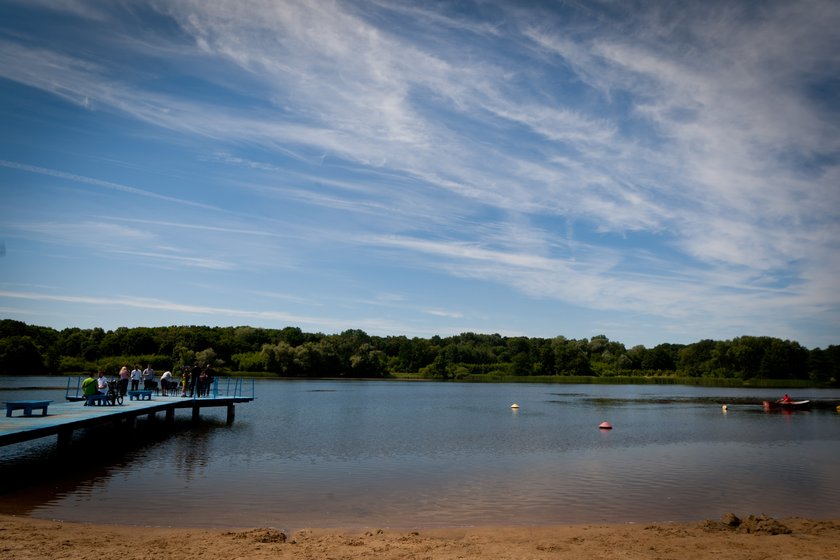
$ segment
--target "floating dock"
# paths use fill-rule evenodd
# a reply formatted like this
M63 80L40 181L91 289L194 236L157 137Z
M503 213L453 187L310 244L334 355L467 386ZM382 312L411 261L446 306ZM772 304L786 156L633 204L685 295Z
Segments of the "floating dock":
M83 402L56 402L49 404L46 416L0 416L0 446L4 446L50 436L56 435L59 448L69 446L74 430L109 424L125 425L133 428L138 417L145 416L151 421L156 420L156 414L163 412L165 422L174 422L175 411L179 409L188 409L192 411L192 420L199 420L201 408L216 407L225 407L227 411L227 423L232 423L235 417L235 404L251 402L254 397L240 396L219 396L194 398L171 396L156 396L151 400L125 400L122 405L85 406Z

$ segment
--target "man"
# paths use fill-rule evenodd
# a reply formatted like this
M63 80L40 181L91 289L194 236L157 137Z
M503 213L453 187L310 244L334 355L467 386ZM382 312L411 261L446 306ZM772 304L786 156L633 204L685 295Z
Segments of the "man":
M103 394L107 394L108 390L108 380L105 376L101 368L98 372L97 385L97 390Z
M91 372L88 377L82 382L82 390L85 401L84 405L87 406L89 401L88 402L88 397L95 395L100 394L98 387L99 382L97 377ZM99 373L100 377L102 374L101 369Z
M171 372L167 370L162 375L160 379L160 383L161 393L162 396L167 396L167 390L172 376Z
M90 373L88 377L82 382L82 391L84 396L87 397L98 393L97 386L97 382L95 378L93 373Z
M139 365L136 365L130 376L131 384L131 390L135 391L139 389L139 383L142 377L142 372L140 369Z
M197 362L193 365L189 379L189 387L188 392L190 397L193 397L195 389L199 379L202 370ZM195 396L201 396L196 394Z
M143 371L144 387L147 390L156 388L155 375L155 371L150 364L149 364L145 370Z

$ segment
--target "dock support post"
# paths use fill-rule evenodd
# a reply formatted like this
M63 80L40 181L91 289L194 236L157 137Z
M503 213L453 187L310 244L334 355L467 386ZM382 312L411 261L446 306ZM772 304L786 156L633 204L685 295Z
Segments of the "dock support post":
M227 424L230 425L234 422L235 416L235 405L230 403L227 407Z
M166 411L165 416L165 420L167 424L173 424L174 422L175 414L175 410L172 408L167 408Z
M197 423L200 419L200 407L196 405L194 405L192 409L192 421Z
M57 447L59 451L63 451L69 448L72 440L73 429L65 429L58 432L57 439Z

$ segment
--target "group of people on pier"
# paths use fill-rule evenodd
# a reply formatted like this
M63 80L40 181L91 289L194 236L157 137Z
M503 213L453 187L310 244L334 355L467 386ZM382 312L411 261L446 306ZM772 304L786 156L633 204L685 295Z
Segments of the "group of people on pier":
M202 369L197 362L192 367L184 366L181 380L182 392L182 397L204 397L209 396L210 390L213 385L214 378L214 374L210 365L208 364Z
M172 373L167 370L157 380L155 371L150 364L143 371L138 364L130 372L127 366L123 366L118 372L116 381L119 394L124 397L128 393L129 389L133 391L139 390L141 380L143 384L143 389L156 391L159 387L161 396L176 396L180 387L182 397L208 397L213 384L214 378L212 367L208 364L203 368L197 363L191 367L186 365L183 369L180 381L173 377ZM107 394L109 389L108 382L112 381L101 369L95 374L91 373L82 383L82 391L84 396L90 396L98 393Z

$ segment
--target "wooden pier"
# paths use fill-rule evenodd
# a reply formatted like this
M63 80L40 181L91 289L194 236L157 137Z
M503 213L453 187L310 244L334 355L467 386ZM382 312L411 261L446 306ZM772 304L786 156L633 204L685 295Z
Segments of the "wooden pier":
M138 417L145 416L154 421L158 413L163 412L165 422L174 422L176 409L188 409L192 411L192 420L197 421L200 417L200 409L211 407L225 407L227 411L227 423L233 423L235 416L235 404L251 402L254 397L236 396L217 396L194 398L156 396L151 400L125 400L122 405L95 406L85 406L83 402L63 402L50 404L46 416L0 416L0 446L56 435L59 448L67 447L71 441L74 430L107 424L126 425L133 428Z

